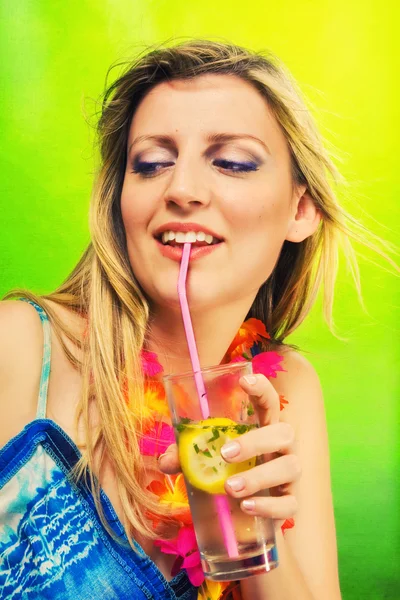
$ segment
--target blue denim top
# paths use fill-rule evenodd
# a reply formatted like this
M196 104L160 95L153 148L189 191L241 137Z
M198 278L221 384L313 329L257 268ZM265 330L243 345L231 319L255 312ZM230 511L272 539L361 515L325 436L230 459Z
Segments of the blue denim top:
M135 541L136 552L129 546L123 527L106 495L101 491L101 501L106 518L115 533L123 543L113 539L102 524L96 510L93 496L83 482L75 483L68 474L79 459L80 452L74 443L56 423L46 418L46 407L51 355L50 336L50 324L46 314L39 306L31 302L39 314L44 329L44 351L36 419L31 422L0 451L0 598L10 600L84 600L88 599L121 600L196 600L198 590L190 582L183 570L169 583L155 564Z

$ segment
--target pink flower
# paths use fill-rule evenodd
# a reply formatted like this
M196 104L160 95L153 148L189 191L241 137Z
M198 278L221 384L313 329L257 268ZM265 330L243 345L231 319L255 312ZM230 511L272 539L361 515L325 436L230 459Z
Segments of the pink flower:
M142 367L143 371L146 376L152 377L163 371L163 368L159 362L156 353L150 352L143 349L141 353Z
M264 352L257 355L252 358L253 372L262 374L268 378L275 378L278 371L285 371L285 370L280 363L284 360L282 356L275 352L271 351L269 352Z
M198 548L193 526L185 526L180 529L177 537L173 540L156 540L155 545L160 547L161 551L167 554L176 554L177 558L172 569L171 575L175 575L183 567L186 571L190 582L196 587L201 585L204 580L204 575L201 567L200 554Z
M252 364L254 373L259 373L264 375L268 378L272 378L276 377L278 371L286 371L280 364L283 360L283 356L280 355L272 351L261 353L255 356L251 360ZM242 356L237 356L229 362L246 362L246 358Z
M175 438L173 428L169 425L163 422L155 425L141 438L139 444L141 453L144 455L151 456L162 454L171 444L175 443Z

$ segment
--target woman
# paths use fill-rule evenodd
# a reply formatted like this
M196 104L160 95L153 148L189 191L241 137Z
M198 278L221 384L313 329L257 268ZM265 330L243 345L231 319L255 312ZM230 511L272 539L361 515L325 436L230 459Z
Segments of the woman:
M144 54L106 91L99 126L101 162L91 206L91 244L72 274L58 290L40 298L28 293L13 293L35 303L8 301L0 306L1 331L0 360L2 414L0 444L5 446L0 456L1 489L0 580L4 598L144 598L241 597L245 599L336 600L340 598L325 416L318 378L310 363L283 342L308 314L322 281L325 285L325 311L329 322L339 237L347 244L348 256L356 274L347 236L362 240L356 223L339 207L327 177L336 174L294 84L277 62L234 46L202 41L194 41ZM157 388L157 371L180 372L190 367L176 289L182 245L188 231L195 235L188 285L188 297L202 365L214 365L231 358L232 340L250 329L244 320L257 319L265 325L269 341L261 328L250 340L261 341L262 349L280 354L272 383L261 373L242 385L252 397L262 428L241 436L238 449L224 458L232 462L267 453L271 460L246 472L241 481L226 482L226 493L245 500L242 510L275 519L280 566L271 572L233 585L206 584L198 591L183 568L184 557L163 552L163 540L174 538L185 524L165 497L156 493L166 474L180 471L174 444L165 444L165 453L144 451L148 415L164 412L151 395ZM254 497L257 491L271 487L271 497Z

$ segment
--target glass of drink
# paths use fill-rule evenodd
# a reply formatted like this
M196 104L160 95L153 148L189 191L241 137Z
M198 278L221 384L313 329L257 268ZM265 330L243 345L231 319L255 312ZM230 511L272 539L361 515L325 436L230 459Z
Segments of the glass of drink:
M241 579L271 570L278 565L273 519L250 516L240 509L240 500L226 494L224 487L226 479L252 467L262 461L262 457L256 457L240 463L226 463L219 452L224 444L259 426L255 413L248 396L239 385L239 378L252 372L251 362L238 362L208 368L201 370L208 407L209 416L204 419L204 401L200 402L196 380L200 375L193 372L169 375L163 378L172 418L182 471L184 476L204 574L209 579L217 581L228 581ZM267 490L256 495L269 495Z

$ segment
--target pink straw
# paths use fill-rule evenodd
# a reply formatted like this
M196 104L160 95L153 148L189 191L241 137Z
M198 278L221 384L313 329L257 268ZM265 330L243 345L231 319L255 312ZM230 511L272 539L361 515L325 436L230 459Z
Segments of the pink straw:
M210 414L207 396L204 381L202 376L197 348L190 314L186 292L186 284L188 267L191 249L191 243L185 243L184 245L178 280L178 293L191 362L203 420L207 419ZM228 501L225 495L215 495L215 500L220 524L222 531L226 549L230 558L235 558L239 556L238 548L235 534L230 512Z

